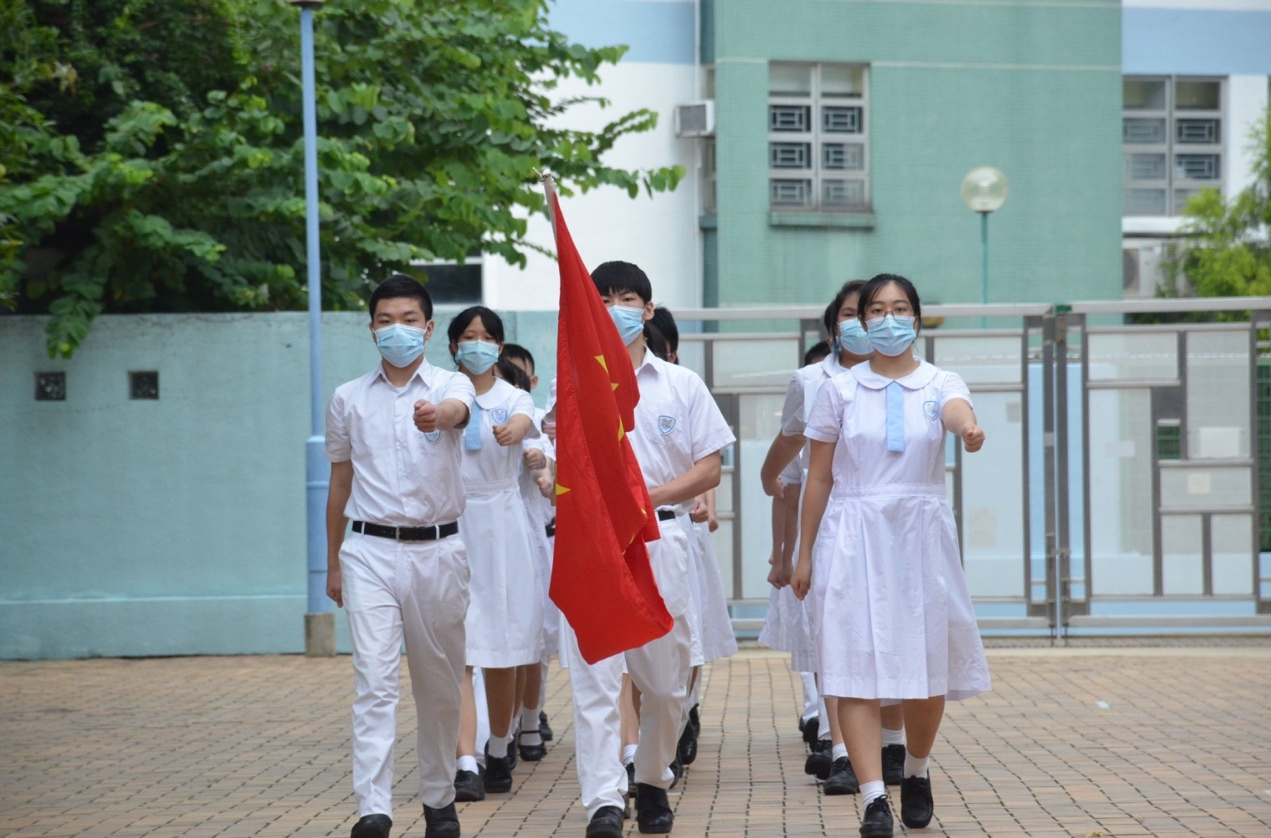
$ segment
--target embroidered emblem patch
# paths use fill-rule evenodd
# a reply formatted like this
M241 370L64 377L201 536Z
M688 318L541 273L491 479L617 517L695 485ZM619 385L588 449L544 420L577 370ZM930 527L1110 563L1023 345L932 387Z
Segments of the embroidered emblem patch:
M441 430L435 430L435 431L423 433L424 438L431 444L438 444L441 438Z
M499 425L506 423L508 419L508 410L505 408L497 408L490 411L492 422L492 424Z
M936 419L938 414L938 403L935 401L925 401L923 404L923 410L926 416L930 419Z
M658 420L658 429L661 434L665 436L672 432L676 425L676 419L670 416L664 415L659 415Z

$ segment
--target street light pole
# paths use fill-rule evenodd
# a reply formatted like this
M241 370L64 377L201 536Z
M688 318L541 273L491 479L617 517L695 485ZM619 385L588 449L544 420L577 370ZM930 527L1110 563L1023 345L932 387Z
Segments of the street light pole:
M961 193L964 203L971 209L979 214L981 219L981 303L987 306L989 299L989 265L988 216L1002 206L1008 194L1008 184L1004 175L998 170L992 167L984 166L971 170L964 178L961 185ZM987 317L981 316L981 328L987 328Z
M325 509L329 485L329 470L324 458L323 403L321 358L321 275L319 227L315 72L313 11L325 0L287 0L300 8L306 215L306 249L310 350L310 434L306 441L307 601L305 620L305 649L308 656L331 656L335 654L334 617L331 600L325 595L327 583Z

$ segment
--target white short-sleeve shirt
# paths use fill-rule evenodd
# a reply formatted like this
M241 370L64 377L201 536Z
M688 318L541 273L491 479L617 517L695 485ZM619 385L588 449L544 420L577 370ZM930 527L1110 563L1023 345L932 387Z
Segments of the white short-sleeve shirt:
M821 389L804 432L809 440L836 443L832 468L836 492L841 488L901 484L928 484L945 486L945 458L938 453L945 432L941 412L945 404L954 399L971 400L967 386L958 374L940 369L922 360L917 369L903 378L894 380L903 390L903 417L906 445L905 452L890 452L887 447L887 388L893 381L874 372L868 363L859 364ZM936 456L924 456L928 451L936 452Z
M403 388L394 387L385 375L381 364L368 374L338 387L329 403L326 419L326 458L332 462L352 461L354 472L351 495L344 511L350 519L399 526L442 525L457 520L464 507L461 472L463 429L423 433L416 428L413 418L415 402L422 399L438 404L449 398L463 402L470 410L476 393L466 375L439 369L424 360Z
M795 371L789 384L781 416L781 433L786 436L794 436L802 434L821 386L827 381L844 372L849 368L840 365L836 353L832 353L820 362L802 367Z
M475 396L475 402L481 408L473 413L481 423L482 447L477 450L464 450L462 472L465 483L484 483L516 479L522 467L523 446L499 446L493 435L493 426L505 424L515 415L524 415L531 419L531 428L526 438L537 438L540 430L533 423L535 407L531 395L496 377L493 387L485 393Z
M635 414L636 428L628 435L649 489L663 485L687 472L697 461L734 443L735 437L702 379L689 369L663 361L647 350L643 362L635 372L640 395ZM680 512L688 511L691 501L676 508Z

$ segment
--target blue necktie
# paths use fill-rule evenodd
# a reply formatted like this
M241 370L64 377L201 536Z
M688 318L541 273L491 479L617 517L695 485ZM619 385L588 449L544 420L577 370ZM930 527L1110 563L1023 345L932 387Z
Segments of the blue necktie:
M903 388L898 382L894 381L886 387L886 416L887 446L889 452L903 452L905 447L904 392Z
M465 449L471 451L481 450L482 444L482 417L483 411L480 405L474 401L469 422L465 429L464 437Z

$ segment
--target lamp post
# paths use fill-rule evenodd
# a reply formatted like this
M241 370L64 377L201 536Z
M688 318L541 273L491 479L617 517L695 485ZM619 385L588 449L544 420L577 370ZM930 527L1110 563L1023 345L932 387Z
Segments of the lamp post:
M310 350L310 396L311 432L306 441L307 561L307 608L305 618L305 649L308 656L331 656L335 654L333 604L326 595L327 574L326 555L325 507L329 484L329 472L324 455L321 349L321 289L317 166L316 95L313 13L325 0L287 0L300 9L306 214L306 249Z
M981 303L988 304L989 273L988 216L1002 206L1008 194L1008 183L1003 173L993 167L983 166L971 170L964 178L961 185L961 195L964 202L970 209L980 214L981 220L982 265L981 276ZM987 327L987 318L981 317L981 328Z

